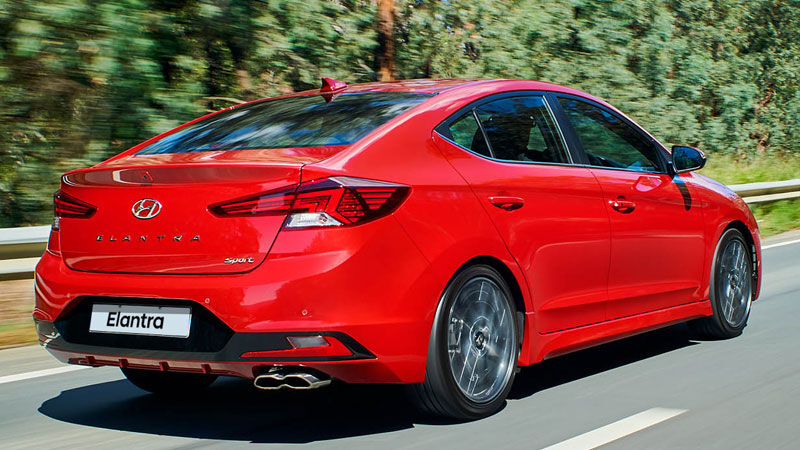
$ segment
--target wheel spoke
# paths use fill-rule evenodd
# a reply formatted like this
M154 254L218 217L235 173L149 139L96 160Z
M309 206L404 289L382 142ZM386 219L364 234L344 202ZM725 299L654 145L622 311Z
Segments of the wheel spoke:
M731 313L733 306L731 291L729 288L729 295L727 295L725 299L725 303L724 314L726 318L730 318Z
M475 369L477 368L479 361L479 356L477 352L476 353L473 361L468 387L471 383L473 388L469 389L470 393L470 394L474 394L474 391L477 386L478 382L477 384L478 379L475 374ZM473 382L474 380L474 384L472 384Z
M741 266L744 261L744 248L743 250L742 245L737 242L736 249L736 262L733 267L733 271L734 270L740 274L741 274L741 269L740 271Z

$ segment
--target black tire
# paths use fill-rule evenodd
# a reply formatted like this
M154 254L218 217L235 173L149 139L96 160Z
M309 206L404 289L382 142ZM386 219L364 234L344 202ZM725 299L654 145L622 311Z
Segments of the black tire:
M443 295L434 320L429 345L425 381L408 387L411 400L420 411L427 415L464 420L472 420L488 416L501 409L510 390L515 376L520 347L516 310L511 291L501 275L492 267L485 265L475 265L457 273L448 285ZM458 298L460 305L479 304L485 313L464 314L477 319L468 327L466 320L456 320L454 304ZM468 367L469 357L474 355L472 371L467 382L469 387L474 380L473 393L467 393L463 387L463 368ZM462 359L461 381L456 381L453 365ZM475 370L478 365L485 369L486 378L478 376L479 382L474 378ZM475 283L482 283L476 300L470 293L475 294ZM482 298L485 286L492 297L490 301ZM479 384L488 387L476 395L474 391ZM497 320L502 311L511 320L506 324L503 320L504 315ZM491 361L496 355L502 355L495 361ZM478 398L486 393L487 398Z
M731 228L725 231L721 237L716 248L711 269L710 288L710 300L713 312L711 316L689 322L691 330L700 337L714 339L727 339L739 336L747 325L754 288L753 267L751 254L746 240L739 230ZM744 249L741 255L742 260L733 269L726 266L726 257L732 248ZM731 305L734 301L728 302L727 292L742 292L741 301L735 301L736 305ZM730 286L741 283L745 286L737 290ZM736 312L732 314L734 307Z
M193 393L205 389L215 381L217 377L216 375L172 372L164 372L149 370L122 368L121 370L128 380L136 386L144 390L155 394L167 396L179 396Z

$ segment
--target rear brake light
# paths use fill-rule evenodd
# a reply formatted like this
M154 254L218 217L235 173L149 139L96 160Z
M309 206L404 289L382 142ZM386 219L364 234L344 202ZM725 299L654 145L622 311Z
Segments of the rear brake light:
M406 186L378 181L348 177L333 177L301 184L298 190L292 211L285 224L285 228L302 228L309 227L355 225L377 219L393 212L406 197L410 188Z
M54 218L53 229L58 231L61 218L89 218L96 212L97 208L90 204L72 197L59 189L54 196Z
M356 225L377 219L393 212L407 196L410 189L406 186L378 181L347 177L331 177L304 183L298 186L296 190L288 189L273 191L253 197L245 198L210 206L209 210L217 216L235 216L288 215L284 227L290 229L313 227Z
M219 204L211 205L208 209L214 214L222 217L229 216L258 216L263 215L286 214L290 212L293 200L295 196L295 188L267 192L258 196L245 198Z

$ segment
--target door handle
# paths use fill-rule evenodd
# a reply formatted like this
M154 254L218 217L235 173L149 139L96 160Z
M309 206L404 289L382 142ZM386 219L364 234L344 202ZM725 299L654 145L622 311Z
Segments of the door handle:
M490 203L497 207L508 211L512 211L520 208L523 206L524 202L523 198L518 197L502 196L494 196L489 198Z
M609 200L609 203L613 209L621 213L626 214L633 212L636 206L635 202L623 199L625 198L621 196L614 200Z

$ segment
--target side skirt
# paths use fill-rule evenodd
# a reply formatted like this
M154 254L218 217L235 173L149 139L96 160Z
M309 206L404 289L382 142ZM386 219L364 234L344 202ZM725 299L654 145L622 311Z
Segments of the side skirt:
M694 319L711 315L712 311L709 299L678 306L571 329L544 334L539 333L535 328L535 314L531 314L526 317L527 334L519 364L521 366L534 364L543 360L613 341Z

